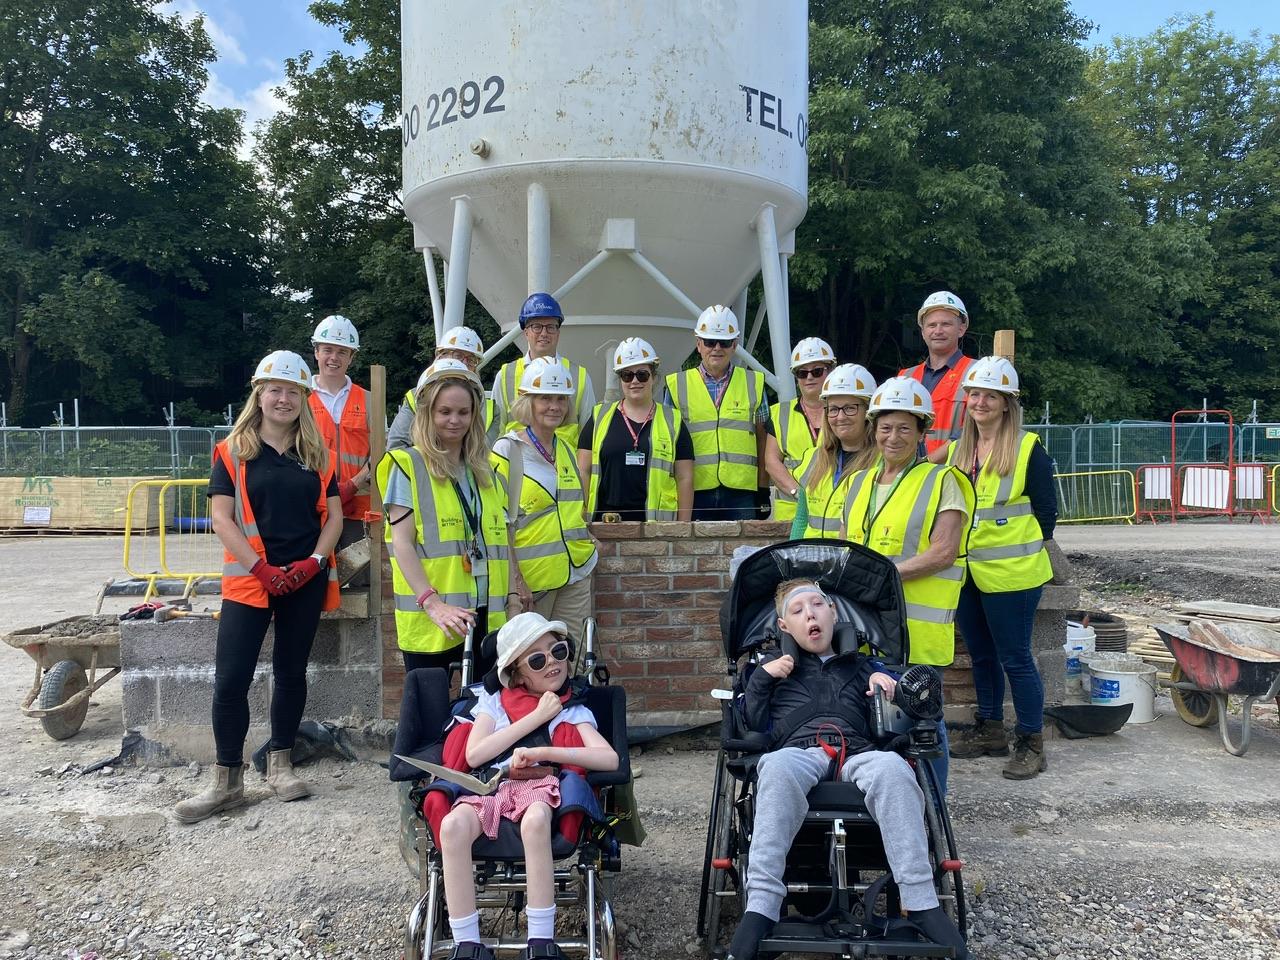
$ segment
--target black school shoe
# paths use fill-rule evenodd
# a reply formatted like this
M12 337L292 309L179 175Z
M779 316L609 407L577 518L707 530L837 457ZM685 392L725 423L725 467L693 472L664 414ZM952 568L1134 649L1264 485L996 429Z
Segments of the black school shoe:
M908 912L908 919L934 944L954 947L956 960L970 960L970 956L964 939L955 925L940 906L925 910Z
M450 956L450 960L495 960L494 954L485 944L469 941L456 944Z
M756 960L760 942L772 932L775 922L764 915L751 911L745 911L729 947L726 960Z

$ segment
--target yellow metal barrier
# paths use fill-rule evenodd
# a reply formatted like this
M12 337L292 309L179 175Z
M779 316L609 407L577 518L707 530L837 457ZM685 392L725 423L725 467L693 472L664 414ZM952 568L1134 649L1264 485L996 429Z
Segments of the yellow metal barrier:
M222 548L213 530L206 479L148 480L137 482L130 490L126 511L123 556L123 567L130 576L147 584L143 598L144 602L158 594L158 584L162 581L181 582L183 589L182 596L189 596L198 581L221 578Z
M1106 470L1059 474L1055 476L1058 491L1059 523L1077 523L1111 521L1133 522L1137 511L1137 485L1134 473L1129 470Z

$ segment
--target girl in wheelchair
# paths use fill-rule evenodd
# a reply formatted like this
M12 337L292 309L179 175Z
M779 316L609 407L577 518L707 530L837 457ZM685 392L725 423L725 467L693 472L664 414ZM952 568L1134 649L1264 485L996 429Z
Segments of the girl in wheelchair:
M531 612L515 616L502 627L497 636L497 669L501 690L482 694L474 707L465 745L465 763L469 768L507 769L508 775L491 795L460 794L441 823L440 840L446 901L455 948L452 956L461 960L493 960L492 952L481 943L474 885L472 846L482 835L494 840L503 818L519 824L527 879L527 945L524 958L561 958L554 936L556 914L551 832L554 809L562 804L559 769L576 772L616 770L619 760L616 751L598 731L591 711L581 704L565 706L570 697L570 645L565 624ZM549 741L549 745L527 746L529 740Z
M748 678L743 702L746 724L753 732L771 732L775 747L761 757L757 767L755 816L745 881L746 907L729 949L729 960L752 960L778 920L787 889L783 876L788 852L804 820L809 790L834 773L842 780L854 782L865 795L867 809L879 826L887 859L911 923L932 942L953 947L957 958L968 958L962 935L939 905L928 853L923 796L911 767L900 754L875 749L870 699L878 686L891 698L896 682L875 661L856 652L834 653L835 606L813 580L790 580L777 587L775 603L779 629L795 639L799 656L777 655L763 662Z

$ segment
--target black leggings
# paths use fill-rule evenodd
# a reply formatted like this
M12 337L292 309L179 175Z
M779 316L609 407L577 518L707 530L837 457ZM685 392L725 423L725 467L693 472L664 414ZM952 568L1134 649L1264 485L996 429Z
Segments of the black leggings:
M438 653L423 653L401 650L406 673L412 670L422 668L437 668L448 670L451 663L461 663L463 646L460 645ZM483 639L487 631L487 607L482 607L476 610L476 622L474 636L480 638L474 643L475 659L472 682L479 682L496 663L496 657L485 657L482 653Z
M272 660L273 688L270 702L271 750L292 748L306 702L306 669L319 621L327 585L326 571L322 572L295 592L281 597L269 597L269 606L263 609L232 600L223 600L216 647L216 665L212 720L218 765L237 766L243 762L244 744L250 721L248 694L268 626L274 621Z

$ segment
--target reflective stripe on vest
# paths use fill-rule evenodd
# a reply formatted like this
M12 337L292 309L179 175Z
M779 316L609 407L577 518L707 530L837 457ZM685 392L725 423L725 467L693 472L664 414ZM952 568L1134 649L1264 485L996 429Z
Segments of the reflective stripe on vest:
M942 376L931 392L935 416L933 424L926 434L925 442L926 448L930 453L949 442L959 438L964 421L965 401L961 387L964 374L974 359L962 354L962 359ZM909 376L923 384L927 361L916 366L899 371L899 376Z
M662 403L657 403L646 439L646 493L645 514L647 522L664 521L676 521L678 514L678 488L674 473L676 440L682 422L679 412ZM600 457L603 442L617 408L617 403L595 404L593 412L592 460L587 499L587 514L593 517L597 509L601 469Z
M830 470L820 480L816 490L811 489L810 484L816 465L818 449L814 447L804 455L798 467L793 473L799 486L805 492L808 516L804 537L838 539L844 516L846 502L852 482L860 473L849 469L839 483L833 487L834 472Z
M909 470L865 531L872 493L881 464L859 472L850 486L845 514L846 538L865 545L900 563L927 550L941 495L943 477L949 472L956 477L965 496L969 515L974 510L972 489L963 475L951 467L921 461ZM963 537L956 561L950 567L929 576L903 581L903 590L907 608L909 640L909 662L941 666L949 664L954 658L954 616L965 574Z
M789 473L796 476L804 456L815 448L815 441L806 416L795 407L800 401L786 401L787 415L783 416L783 403L775 403L770 408L772 424L784 465ZM773 519L777 521L789 521L795 518L797 510L797 499L785 491L777 488L773 508Z
M671 373L666 379L667 392L676 398L676 404L690 434L694 448L694 490L707 490L719 487L755 491L758 487L758 450L754 417L763 393L764 383L762 374L734 366L718 408L713 401L701 374L697 369Z
M595 545L587 529L583 514L583 494L573 452L557 435L555 439L557 485L554 492L548 491L526 471L522 482L516 524L514 555L526 583L533 592L559 589L568 583L573 570L586 564L595 553ZM503 478L509 477L510 463L503 455L495 451L490 458ZM529 455L540 460L542 455L520 440L511 440L517 455Z
M318 428L335 464L339 483L350 481L362 470L370 455L367 393L363 388L352 383L339 423L335 424L323 402L314 390L308 398ZM362 520L370 508L371 502L369 494L357 494L344 509L344 518Z
M1038 439L1034 433L1022 431L1015 468L1006 476L1000 477L984 465L978 476L976 487L977 508L969 539L969 570L976 586L983 591L992 593L1031 589L1041 586L1052 578L1051 563L1043 543L1041 529L1025 490L1029 462ZM956 447L953 443L948 453L948 463L953 463Z
M487 604L487 628L494 631L506 621L505 602L510 580L505 488L497 478L487 487L480 487L481 513L479 520L487 554L488 596L477 598L475 577L465 569L463 558L468 548L465 514L451 480L432 477L420 452L411 447L389 451L377 468L377 482L384 499L392 470L399 470L411 481L416 553L430 586L448 603L473 610ZM400 648L411 652L438 653L457 647L462 640L445 634L417 604L416 595L403 574L400 563L392 549L391 561L397 636ZM386 540L392 541L393 524L387 523Z
M221 460L234 486L233 501L233 520L259 558L266 560L266 550L246 490L246 464L233 454L227 441L223 439L215 447L213 455ZM224 598L261 608L269 607L270 596L259 580L224 547L224 558L222 576L222 593ZM327 580L325 596L322 605L322 610L334 610L340 606L340 594L335 559L331 553L324 574ZM325 492L334 471L331 462L320 477L320 494L316 506L322 530L328 517L328 506Z
M523 356L503 365L496 376L493 391L500 395L507 423L500 425L494 439L511 430L521 430L525 426L510 419L510 411L518 395L518 386L527 360ZM578 436L587 419L582 405L588 374L585 367L572 365L567 358L560 357L561 365L572 373L577 380L571 416L555 432L573 450L577 449Z

